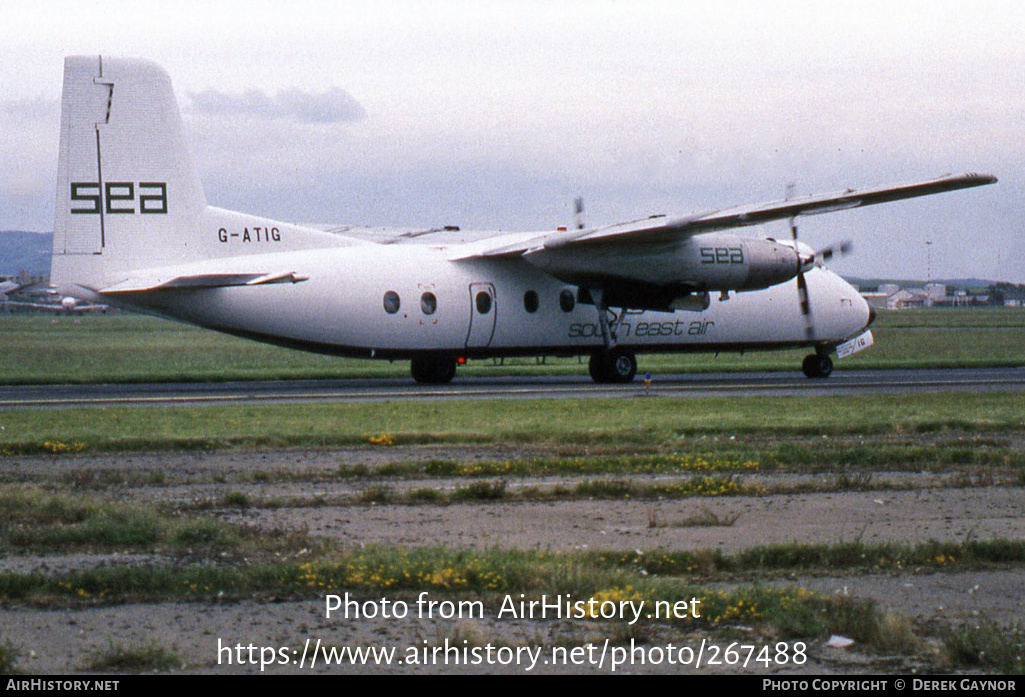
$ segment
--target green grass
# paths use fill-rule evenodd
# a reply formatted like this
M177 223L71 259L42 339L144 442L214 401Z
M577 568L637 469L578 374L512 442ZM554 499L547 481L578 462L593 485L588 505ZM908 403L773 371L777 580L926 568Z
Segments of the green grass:
M993 484L996 479L1019 486L1025 483L1025 449L1012 447L1010 438L965 437L955 434L932 435L930 444L907 444L917 435L899 436L787 436L781 439L762 432L734 438L694 437L661 445L644 454L619 453L617 445L558 445L553 450L587 454L556 454L500 460L459 461L454 459L398 460L371 467L366 464L340 463L336 469L276 467L271 469L167 473L138 466L110 468L88 466L85 462L41 479L15 468L0 473L0 484L38 482L57 487L72 486L75 490L101 492L121 488L213 483L230 485L296 483L413 481L438 478L468 480L487 478L515 479L561 476L681 475L719 473L750 474L784 472L834 475L838 489L870 487L873 474L901 471L928 472L964 480L965 485ZM228 490L222 494L222 503L242 508L251 503L243 492Z
M809 473L841 470L839 474L854 478L854 473L845 470L918 469L936 471L958 468L1002 468L1025 471L1025 451L979 439L944 439L940 442L926 445L873 441L870 446L857 437L801 438L779 442L760 434L733 440L692 439L681 446L687 453L613 454L596 453L585 456L551 456L465 462L448 459L391 462L371 469L364 465L341 464L336 473L282 470L262 474L260 481L326 480L336 476L342 479L392 479L505 477L510 478L587 475L685 474L707 472L761 472L787 470Z
M364 466L340 465L338 472L339 478L357 478L371 476L379 478L466 477L530 477L560 475L673 474L720 471L750 471L758 469L758 463L741 459L734 455L713 455L706 457L701 455L672 453L666 454L626 455L552 456L521 459L464 462L442 459L420 461L387 463L370 471Z
M868 642L878 621L874 603L863 600L819 595L798 589L751 586L727 590L706 588L684 580L646 577L632 569L600 564L582 554L557 554L541 551L457 551L440 548L407 550L390 547L373 547L318 561L261 563L237 567L218 566L156 567L104 567L57 575L0 574L0 598L5 602L27 602L49 606L62 603L85 604L167 600L236 599L244 597L321 598L324 593L341 589L387 593L391 599L414 598L420 592L477 596L493 609L497 609L505 595L523 593L527 599L568 594L576 598L633 599L674 603L695 597L701 600L699 617L684 622L695 629L746 624L784 638L816 636L839 631Z
M1018 626L1002 627L988 622L983 624L952 627L942 635L945 649L948 653L951 663L958 666L1008 675L1025 675L1025 634Z
M1025 327L1025 308L985 307L959 308L945 308L935 307L898 311L880 310L877 321L872 327L884 329L923 328L944 328L967 327L971 328L992 327Z
M210 519L193 518L185 519L144 507L104 501L92 495L51 492L32 486L0 486L0 551L9 552L42 551L151 549L159 545L173 549L196 548L219 550L238 546L240 542L238 530Z
M5 640L0 640L0 676L8 675L17 675L22 673L17 666L20 653L14 645Z
M507 481L474 481L457 489L422 487L399 490L384 484L376 484L353 494L274 497L253 498L246 505L256 509L343 507L370 505L450 505L471 502L482 504L498 502L521 503L568 501L587 499L657 501L690 498L743 497L860 491L896 491L917 489L916 484L885 479L874 481L871 473L842 473L829 479L819 478L768 484L755 484L730 476L694 476L674 482L649 483L632 479L607 478L578 481L574 484L534 485L510 488ZM1008 477L997 477L987 471L955 473L928 485L931 490L1002 486L1021 486L1020 482ZM177 504L176 511L205 511L218 508L214 501L206 499L190 503ZM708 524L722 524L705 518L683 523L680 527Z
M483 400L479 401L287 404L184 407L169 409L97 408L54 410L8 410L0 412L0 454L51 452L210 449L229 447L301 447L367 445L373 434L389 433L398 444L463 443L566 444L687 448L695 439L760 434L777 436L867 434L919 434L951 430L997 432L1015 431L1025 426L1025 393L991 393L978 394L860 395L803 397L794 409L775 397L757 396L740 399L725 397L675 398L524 400Z
M439 597L479 599L492 614L509 594L529 600L566 594L578 599L643 601L650 610L659 601L671 604L698 598L700 617L670 620L678 629L730 630L739 624L754 629L754 636L812 640L837 632L878 650L914 652L920 643L910 622L878 608L871 600L818 594L800 588L738 582L738 572L759 580L794 571L893 571L889 560L903 560L908 570L913 563L930 570L1025 563L1025 544L1017 540L962 544L886 545L849 544L812 546L790 545L759 548L733 554L718 552L551 552L540 550L454 550L441 547L413 549L374 547L322 553L307 561L256 560L240 565L129 566L93 568L62 574L0 574L0 601L50 607L154 601L321 598L325 592L347 591L371 595L386 593L391 600L414 600L423 590ZM999 654L999 635L968 628L946 639L951 662L991 670L1020 669L1020 636ZM115 647L95 655L85 667L94 670L162 670L178 665L175 655L155 645L135 648ZM709 585L718 580L732 581L726 585Z
M654 581L661 596L672 592L714 594L708 589L687 589L696 583L787 577L794 573L871 573L956 571L1025 565L1025 542L1016 540L908 544L855 542L817 545L788 544L759 547L731 553L720 550L680 550L553 552L538 550L460 550L441 547L410 548L373 546L362 549L335 549L313 545L310 560L282 560L271 543L253 549L245 564L190 564L170 566L104 566L55 575L0 573L0 601L46 603L61 598L69 602L118 603L145 600L174 600L248 597L253 594L283 597L317 597L327 589L348 589L395 594L425 590L459 593L572 593L575 597L612 588L643 587Z
M918 544L846 542L842 543L805 545L793 543L756 547L737 552L725 552L721 550L655 550L639 554L635 552L593 552L589 556L596 563L618 568L629 568L649 574L698 576L716 578L773 573L840 573L844 572L885 573L921 570L960 570L1025 565L1025 540L992 540L988 541L947 542L932 541Z
M452 499L458 501L496 501L505 499L507 494L507 483L504 479L497 481L476 481L455 490L452 495Z
M83 665L83 669L89 671L150 672L164 672L182 667L182 661L172 652L153 642L140 646L127 646L111 644L107 649L95 652L88 656Z
M303 353L243 340L172 321L130 314L75 317L36 315L0 315L0 333L5 351L0 352L0 384L192 381L305 378L408 377L408 363L344 359ZM934 309L882 312L873 327L877 345L839 364L841 368L880 368L1025 365L1025 308ZM660 374L731 370L797 370L806 350L743 355L642 355L639 371ZM493 361L474 361L459 370L461 375L586 374L586 367L577 359L548 359L542 366L532 359L506 360L504 366L495 366Z

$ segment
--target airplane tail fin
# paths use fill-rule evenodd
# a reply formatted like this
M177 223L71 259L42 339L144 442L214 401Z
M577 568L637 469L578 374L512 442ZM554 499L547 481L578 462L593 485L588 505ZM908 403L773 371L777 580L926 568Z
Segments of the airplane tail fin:
M274 229L277 244L244 246L227 243L230 233L261 235L266 240L269 221L208 207L198 173L187 145L179 109L168 74L158 65L147 60L96 56L78 56L65 59L51 284L90 292L126 281L134 270L167 266L209 259L344 244L338 237L286 224Z
M179 109L167 74L159 66L144 60L78 56L65 59L55 221L53 282L98 280L116 269L158 265L162 261L155 252L193 228L207 205L202 186L185 140ZM84 266L93 268L91 273L74 272Z

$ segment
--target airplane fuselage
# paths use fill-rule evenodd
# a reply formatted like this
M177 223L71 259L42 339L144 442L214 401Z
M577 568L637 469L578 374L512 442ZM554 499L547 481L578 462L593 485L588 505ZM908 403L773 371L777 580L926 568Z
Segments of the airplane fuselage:
M468 357L586 354L603 346L595 305L580 301L579 287L563 283L526 261L449 261L451 248L411 243L407 245L363 245L219 260L241 270L257 261L264 267L298 269L307 281L259 286L169 290L135 299L122 295L121 305L153 311L213 329L273 343L324 353L369 358L407 358L426 353L443 353ZM862 331L869 323L869 307L852 286L822 267L806 274L813 301L815 336L809 341L794 280L762 291L729 294L725 301L715 294L705 311L628 311L624 317L617 307L616 345L636 351L743 351L840 342Z

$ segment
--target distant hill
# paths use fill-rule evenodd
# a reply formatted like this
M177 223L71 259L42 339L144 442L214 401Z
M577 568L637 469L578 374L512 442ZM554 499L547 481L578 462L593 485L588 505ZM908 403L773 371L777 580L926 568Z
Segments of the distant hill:
M24 269L31 276L49 275L50 263L53 234L21 231L0 231L0 276L16 276Z

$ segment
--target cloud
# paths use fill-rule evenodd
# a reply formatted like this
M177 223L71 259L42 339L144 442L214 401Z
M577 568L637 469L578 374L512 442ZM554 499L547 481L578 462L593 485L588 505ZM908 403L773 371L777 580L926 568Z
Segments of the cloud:
M260 90L250 89L240 94L224 92L212 89L190 94L191 112L198 114L247 116L262 119L286 119L305 124L341 123L361 120L366 117L366 111L358 101L342 88L333 87L323 93L311 93L295 88L284 90L272 96Z
M31 98L0 99L0 114L12 119L27 121L43 121L48 119L53 120L59 116L60 106L59 100L52 98L39 96Z

